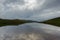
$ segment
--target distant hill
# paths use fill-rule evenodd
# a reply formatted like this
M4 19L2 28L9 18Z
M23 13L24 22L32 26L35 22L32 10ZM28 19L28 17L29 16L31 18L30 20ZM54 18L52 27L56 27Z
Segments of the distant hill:
M4 19L0 19L0 26L11 25L17 25L27 23L33 22L35 21L27 20L20 20L16 19L12 20Z
M49 24L53 25L58 26L60 27L60 17L58 18L57 18L49 20L43 22L41 23Z
M11 25L17 25L27 23L35 22L37 21L25 20L20 20L16 19L12 20L4 19L0 19L0 26ZM60 26L60 18L57 18L49 20L42 22L36 22L38 23L42 23L49 24L53 25Z

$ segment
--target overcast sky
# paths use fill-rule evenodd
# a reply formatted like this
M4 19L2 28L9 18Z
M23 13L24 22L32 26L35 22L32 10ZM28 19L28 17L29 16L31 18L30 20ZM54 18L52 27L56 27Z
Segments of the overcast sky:
M60 0L0 0L0 18L9 19L22 19L31 20L42 21L50 19L57 17L60 17Z

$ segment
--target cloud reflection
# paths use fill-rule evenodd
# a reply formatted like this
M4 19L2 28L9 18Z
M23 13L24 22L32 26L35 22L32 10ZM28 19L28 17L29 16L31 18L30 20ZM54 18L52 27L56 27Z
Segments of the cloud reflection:
M33 40L38 40L39 39L39 40L59 40L60 39L60 28L59 27L53 26L52 25L42 24L42 23L26 23L26 24L18 25L18 26L4 26L0 28L0 38L1 40L5 39L5 40L18 40L19 39L19 40L23 40L24 39L24 40L31 40L32 38ZM27 36L29 36L27 37ZM28 38L29 37L29 38Z

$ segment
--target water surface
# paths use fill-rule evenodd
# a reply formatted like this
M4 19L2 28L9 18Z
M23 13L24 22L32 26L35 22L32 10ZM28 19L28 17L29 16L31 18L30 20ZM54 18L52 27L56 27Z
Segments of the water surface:
M26 23L21 25L15 26L6 26L0 27L0 40L60 40L60 28L58 27L46 24L38 23Z

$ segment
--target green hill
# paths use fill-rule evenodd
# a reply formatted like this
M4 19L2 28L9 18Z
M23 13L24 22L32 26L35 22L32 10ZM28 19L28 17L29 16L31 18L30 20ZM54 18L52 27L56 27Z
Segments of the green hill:
M0 19L0 26L11 25L17 25L25 23L33 22L34 21L26 20L17 20L19 19L12 20L4 19Z
M59 18L55 18L55 19L48 20L42 23L54 25L56 26L59 26L60 28L60 16Z
M25 20L20 20L16 19L12 20L4 19L0 19L0 26L11 25L17 25L26 23L35 22L37 21ZM60 26L60 18L56 18L54 19L49 20L42 22L37 22L40 23L50 24L53 25Z

